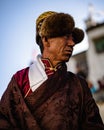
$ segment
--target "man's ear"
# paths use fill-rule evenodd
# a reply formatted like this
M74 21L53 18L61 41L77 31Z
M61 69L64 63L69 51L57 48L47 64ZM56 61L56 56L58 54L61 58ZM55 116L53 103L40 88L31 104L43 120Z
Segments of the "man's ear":
M42 38L42 42L44 46L45 47L49 47L50 45L50 44L47 38L45 37Z

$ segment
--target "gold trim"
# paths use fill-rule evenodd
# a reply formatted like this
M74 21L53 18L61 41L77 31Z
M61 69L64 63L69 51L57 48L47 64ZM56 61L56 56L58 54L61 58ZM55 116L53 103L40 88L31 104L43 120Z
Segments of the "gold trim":
M31 89L29 87L29 89L25 95L24 98L25 99L29 93Z

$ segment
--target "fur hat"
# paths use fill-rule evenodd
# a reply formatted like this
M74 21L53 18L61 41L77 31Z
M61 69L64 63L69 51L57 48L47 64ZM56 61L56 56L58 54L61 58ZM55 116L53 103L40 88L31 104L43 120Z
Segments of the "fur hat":
M57 12L51 11L47 11L43 13L37 18L36 23L36 41L38 45L39 43L40 38L41 38L39 34L41 27L42 24L45 19L51 15Z
M71 15L63 13L54 13L52 14L44 19L44 20L39 31L39 33L40 37L44 37L51 38L62 36L69 34L73 34L72 35L74 39L74 41L76 44L82 41L84 37L84 33L83 30L79 29L80 28L75 28L75 23L73 17Z

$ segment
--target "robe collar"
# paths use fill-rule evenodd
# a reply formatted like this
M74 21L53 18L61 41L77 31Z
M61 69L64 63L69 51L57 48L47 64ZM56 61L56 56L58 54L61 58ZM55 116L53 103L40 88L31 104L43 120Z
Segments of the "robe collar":
M36 57L36 61L34 61L34 63L30 65L29 70L28 76L29 78L30 87L33 92L45 81L49 78L48 77L45 72L45 68L43 62L41 60L41 55L39 55Z
M66 66L65 63L61 63L57 64L54 68L52 65L49 59L43 58L42 59L41 55L39 55L36 57L36 61L34 61L34 62L31 66L30 64L29 70L29 74L28 74L30 86L31 90L34 91L45 81L59 69L60 69L60 70L64 68L64 70L66 70Z

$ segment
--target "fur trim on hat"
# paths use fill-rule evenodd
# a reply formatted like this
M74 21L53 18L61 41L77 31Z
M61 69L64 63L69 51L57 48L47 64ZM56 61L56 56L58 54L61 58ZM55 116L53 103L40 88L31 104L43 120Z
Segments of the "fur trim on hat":
M74 28L73 33L72 31L72 35L74 39L74 41L76 44L81 42L84 38L84 34L83 30L78 28Z
M36 23L37 30L38 28L39 30L41 26L43 21L45 20L43 19L45 19L49 16L57 12L52 11L48 11L43 13L37 18Z
M74 24L75 25L73 17L71 15L63 13L58 13L54 14L46 18L43 22L39 33L41 37L45 37L50 38L54 37L63 36L67 34L71 34L74 28Z
M63 13L59 13L51 11L46 11L48 12L45 12L38 17L36 23L36 41L38 45L39 43L39 46L43 46L40 44L42 44L41 39L43 37L52 38L57 37L64 36L68 34L72 34L74 41L76 44L81 42L82 41L84 37L84 33L83 30L75 27L75 23L73 17L71 15Z
M36 40L37 44L39 44L40 38L41 38L39 34L41 26L44 20L51 15L57 12L53 11L47 11L41 14L40 15L36 20Z

